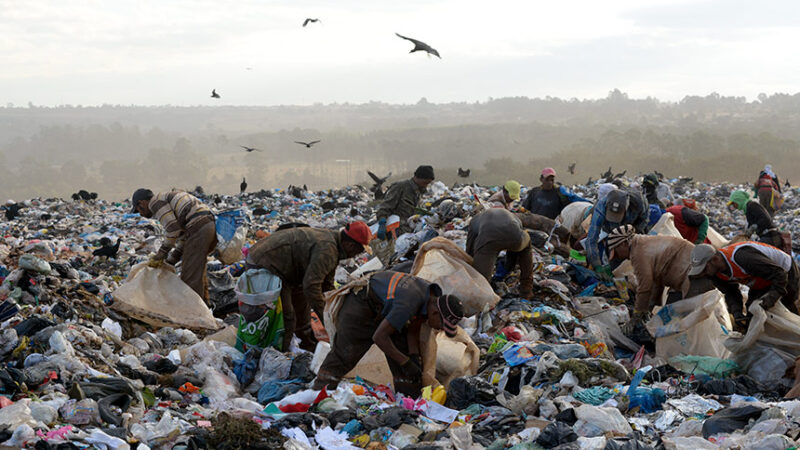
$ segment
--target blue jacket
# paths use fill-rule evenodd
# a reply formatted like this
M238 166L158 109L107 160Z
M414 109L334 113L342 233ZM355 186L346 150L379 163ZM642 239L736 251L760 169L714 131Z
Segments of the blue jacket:
M601 267L604 263L604 259L599 246L599 236L602 231L608 232L621 225L629 224L633 225L637 233L646 234L649 228L648 224L649 220L649 205L641 192L632 191L626 189L629 199L629 203L624 217L621 223L615 223L606 220L606 198L597 203L592 212L592 218L584 246L586 253L588 262L595 267Z

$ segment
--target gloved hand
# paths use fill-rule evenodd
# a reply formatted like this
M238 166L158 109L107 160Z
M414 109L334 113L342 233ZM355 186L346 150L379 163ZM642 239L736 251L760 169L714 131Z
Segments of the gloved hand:
M414 360L413 356L416 356L417 362L419 359L419 355L411 355L405 363L401 366L405 378L413 379L414 380L421 379L422 373L420 366Z
M628 335L632 334L638 324L643 324L647 322L651 318L651 314L647 311L643 311L641 312L634 312L631 318L622 328L623 334Z
M768 310L774 306L778 300L778 295L774 293L768 293L757 299L761 301L761 306L764 310Z
M609 282L613 281L613 274L611 269L607 264L595 269L595 271L598 275L602 281Z
M379 229L378 227L377 237L382 240L386 240L387 238L386 222L386 218L380 218L378 224L379 222Z
M153 257L149 259L147 263L148 267L155 268L160 268L164 262L163 259Z

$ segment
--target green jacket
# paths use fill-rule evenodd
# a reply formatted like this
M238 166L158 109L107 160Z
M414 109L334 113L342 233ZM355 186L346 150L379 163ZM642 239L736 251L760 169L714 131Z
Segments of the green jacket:
M391 215L395 214L399 216L400 220L400 229L405 232L409 231L406 221L410 217L415 214L415 210L419 203L422 195L425 191L420 189L418 185L411 179L393 183L387 191L384 200L378 208L376 215L378 219L387 218Z
M247 262L263 268L280 277L284 284L290 286L302 286L305 299L311 304L324 304L323 292L332 289L335 271L340 260L348 258L341 247L341 237L339 231L304 227L285 229L277 232L259 241L249 250Z

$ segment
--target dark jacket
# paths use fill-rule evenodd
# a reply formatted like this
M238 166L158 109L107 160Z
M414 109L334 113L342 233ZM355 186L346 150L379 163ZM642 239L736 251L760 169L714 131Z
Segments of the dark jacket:
M410 231L407 224L407 219L414 214L422 195L425 191L420 189L418 185L411 179L398 182L391 185L387 191L384 200L378 208L376 214L377 219L387 218L391 215L395 214L399 216L400 220L400 230L406 232Z
M522 204L523 207L529 212L547 217L551 219L555 219L564 207L573 202L583 201L587 203L587 200L567 190L564 186L558 185L551 190L545 191L539 186L533 188L529 191Z
M770 215L764 207L760 203L751 200L747 203L745 212L748 228L755 225L758 235L763 237L766 233L775 228L775 225Z
M280 230L259 241L249 250L247 262L263 268L280 277L284 284L291 286L302 286L305 299L312 305L324 302L322 293L333 288L333 279L339 260L348 258L341 247L341 237L339 232L330 230L305 227Z

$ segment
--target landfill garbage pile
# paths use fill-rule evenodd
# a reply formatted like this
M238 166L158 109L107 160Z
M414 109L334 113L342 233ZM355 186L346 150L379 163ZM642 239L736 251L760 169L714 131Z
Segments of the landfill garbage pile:
M543 241L535 249L534 300L518 297L518 272L510 272L463 295L468 299L481 295L473 316L463 319L457 338L432 337L438 347L434 372L419 398L408 398L392 390L382 354L368 354L350 377L334 390L313 391L310 387L326 350L325 330L315 324L320 340L315 354L301 350L296 339L288 353L271 348L244 351L237 341L239 314L237 295L249 246L288 222L335 229L354 219L374 223L376 203L367 189L356 187L313 193L294 187L233 197L195 193L223 217L237 217L228 244L209 263L210 305L189 301L173 272L140 267L158 247L162 232L155 222L130 213L130 204L93 200L34 199L26 202L17 219L1 223L0 270L0 448L72 449L219 448L351 449L355 448L480 449L618 449L793 448L800 438L800 401L783 398L794 384L794 357L800 355L800 318L786 311L754 313L753 326L745 336L732 331L723 300L713 295L684 300L661 309L648 324L627 335L621 330L632 312L631 279L620 275L613 284L601 283L576 254L558 255ZM425 243L441 237L464 249L468 222L498 188L463 185L449 188L437 181L430 186L419 214L409 219L415 230L396 240L391 261L409 266ZM729 239L745 229L743 214L731 214L724 205L735 186L674 180L672 194L696 199L716 230ZM800 195L790 190L775 221L797 236L800 231ZM342 262L336 273L336 283L346 284L367 267L383 266L368 254ZM135 272L149 276L162 290L137 291ZM595 199L597 185L572 187L580 196Z

